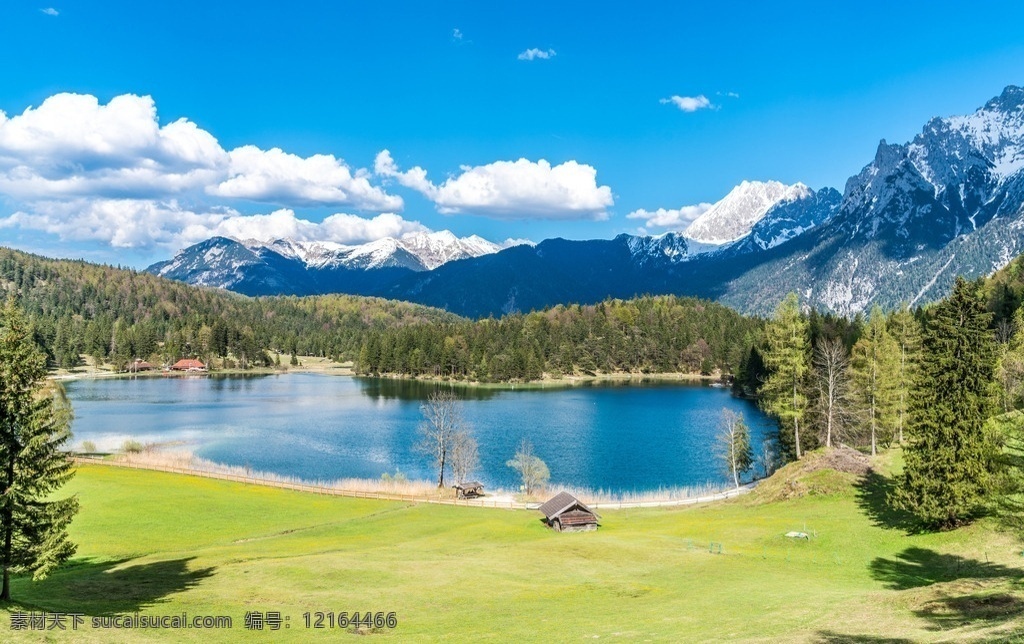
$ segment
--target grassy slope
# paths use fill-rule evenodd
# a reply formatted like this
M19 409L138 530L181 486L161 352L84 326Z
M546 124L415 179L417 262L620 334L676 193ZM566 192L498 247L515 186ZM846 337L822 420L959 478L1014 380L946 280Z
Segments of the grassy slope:
M17 579L12 590L21 607L100 614L140 611L144 614L228 614L236 621L232 631L162 631L165 641L248 641L254 638L241 627L245 610L279 610L291 617L291 629L263 637L268 641L328 641L302 627L302 611L394 610L400 625L391 635L406 640L434 640L458 634L461 641L568 641L618 635L641 641L828 639L846 635L958 641L1024 629L1024 563L1020 543L981 524L947 534L913 536L878 524L899 522L875 504L884 479L860 489L840 482L838 493L767 503L754 497L701 508L607 511L599 533L558 535L540 526L538 513L341 499L151 472L84 465L71 485L83 504L72 530L80 546L75 563L42 582ZM94 641L161 639L161 632L94 633ZM39 634L11 632L5 616L0 621L4 639L39 641ZM807 542L786 539L783 532L804 529L817 535ZM709 540L723 543L723 555L708 553Z

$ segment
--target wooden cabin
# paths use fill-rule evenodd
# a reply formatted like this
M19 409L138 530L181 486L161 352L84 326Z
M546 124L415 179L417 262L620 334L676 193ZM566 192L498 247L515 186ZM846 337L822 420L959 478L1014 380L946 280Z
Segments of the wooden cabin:
M181 359L172 365L169 369L176 371L186 371L188 372L207 371L207 366L200 361L195 359Z
M129 371L134 373L153 370L153 366L152 364L141 359L135 359L128 367Z
M545 516L545 522L556 531L563 532L592 531L597 530L599 517L595 512L571 494L563 491L540 506L540 510Z
M456 492L457 498L462 499L474 498L483 496L483 484L479 482L474 481L472 482L466 482L457 484L453 486Z

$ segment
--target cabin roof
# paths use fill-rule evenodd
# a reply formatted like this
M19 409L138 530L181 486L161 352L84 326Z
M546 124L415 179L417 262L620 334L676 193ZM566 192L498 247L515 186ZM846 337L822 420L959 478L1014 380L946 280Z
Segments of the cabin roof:
M173 364L172 367L174 369L205 368L205 365L201 361L194 359L182 359Z
M459 483L452 487L464 489L482 488L483 484L479 482L474 481Z
M549 521L562 515L571 510L578 510L592 515L596 515L591 509L568 492L562 491L552 498L540 506L539 510L544 514Z

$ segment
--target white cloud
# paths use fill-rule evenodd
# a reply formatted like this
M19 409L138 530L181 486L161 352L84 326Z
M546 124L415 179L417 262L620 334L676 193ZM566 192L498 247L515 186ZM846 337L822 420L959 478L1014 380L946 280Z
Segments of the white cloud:
M406 220L394 213L383 213L370 219L359 217L355 215L339 213L327 217L320 225L322 235L318 239L343 243L361 243L388 237L398 238L410 233L423 232L431 232L429 228L417 221Z
M382 150L375 160L375 170L378 175L392 178L402 185L420 192L433 202L441 214L477 214L499 219L603 220L608 218L607 208L614 204L610 187L597 185L595 168L572 160L553 167L544 159L535 162L522 158L516 161L497 161L486 165L461 168L462 173L437 186L427 178L426 170L418 166L404 172L399 170L388 150Z
M199 187L219 178L228 158L213 136L183 118L160 128L157 121L155 105L151 98L129 95L117 96L104 106L92 95L58 94L46 99L39 107L10 118L0 110L0 193L24 199L46 199L82 196L124 196L165 195Z
M536 242L527 238L508 238L499 244L502 249L523 245L531 246L535 246Z
M365 173L353 174L345 163L331 155L320 154L305 158L284 152L280 149L263 150L247 144L229 152L229 178L217 185L207 187L206 192L212 195L288 205L316 205L349 206L366 210L400 210L403 206L402 198L384 193L382 189L371 185Z
M154 100L149 96L121 95L102 106L94 95L58 94L47 98L40 106L11 117L0 111L0 193L28 202L87 197L97 198L160 199L192 193L243 199L293 206L323 205L371 210L399 210L403 201L370 184L367 170L351 170L342 160L330 155L314 155L305 159L275 148L265 151L250 145L226 152L211 134L184 118L160 127Z
M347 244L361 243L389 236L396 237L413 232L429 231L420 222L406 220L397 214L385 213L369 218L343 213L334 214L319 222L298 218L292 210L282 209L267 214L244 215L232 209L220 208L204 210L185 207L175 200L163 201L128 199L82 199L71 201L41 202L0 220L0 227L16 227L54 234L67 241L100 241L116 248L146 249L161 248L174 250L218 235L265 241L288 238L299 241L329 241Z
M452 32L452 39L458 41L463 40L463 34L459 28L454 28Z
M517 59L522 61L547 60L556 56L556 51L552 49L543 50L536 48L530 48L518 54Z
M706 109L714 107L705 95L699 95L694 97L674 95L669 98L660 99L659 103L666 104L673 104L682 111L691 113L701 109Z
M635 210L627 215L627 219L639 219L644 220L644 233L650 226L673 230L682 230L706 211L712 207L712 203L700 203L695 205L684 206L678 209L668 209L660 208L653 212L642 209Z
M59 11L53 7L44 8L40 9L40 12L46 15L50 16L54 16L54 17L59 15Z

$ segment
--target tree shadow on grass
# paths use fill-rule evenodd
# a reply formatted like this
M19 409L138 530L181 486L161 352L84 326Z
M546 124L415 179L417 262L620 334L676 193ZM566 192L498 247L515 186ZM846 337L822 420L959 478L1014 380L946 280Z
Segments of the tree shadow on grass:
M971 582L1019 583L1024 577L1024 570L994 563L941 553L918 547L909 547L892 558L877 557L869 565L870 575L891 590L902 591L946 584L935 588L932 599L928 599L913 611L914 615L928 622L925 629L938 631L967 628L976 635L978 630L995 628L1018 619L1024 612L1024 598L1001 590L994 592L991 587L983 588L986 584L949 584L963 580ZM844 634L833 631L818 631L818 641L830 643L878 643L903 644L913 639ZM963 593L958 591L966 587L973 587L975 593Z
M825 630L827 631L819 631L817 641L826 644L913 644L913 640L902 638L896 638L865 635L853 635L845 634Z
M935 598L926 601L913 611L916 616L929 622L928 629L938 631L962 628L974 630L991 628L1017 620L1024 612L1024 598L1006 591L1005 582L1017 586L1024 577L1024 570L990 562L941 553L918 547L910 547L892 559L876 558L869 566L872 576L893 590L907 590L943 584L935 589ZM962 580L973 582L967 586L948 583ZM992 585L1005 587L993 592ZM971 592L963 592L963 588L971 588ZM978 582L996 582L987 584Z
M997 579L1018 580L1024 577L1024 571L999 564L970 559L955 555L945 554L918 547L909 547L892 559L879 557L873 560L869 566L871 575L892 590L903 590L963 579L980 580L993 580Z
M38 610L42 609L61 612L78 612L90 615L102 615L136 612L164 601L168 596L189 590L214 574L216 568L191 568L192 557L143 563L132 565L130 559L98 562L86 559L74 560L44 580L35 582L26 576L12 580L12 593L14 604Z
M914 611L917 616L928 620L932 625L932 630L946 630L968 626L975 628L986 628L1005 623L1020 617L1024 612L1024 599L1008 593L996 593L942 597L927 603L921 608Z
M884 476L873 470L869 470L855 485L858 504L875 526L879 527L903 530L909 534L921 532L922 527L912 514L892 507L888 499L890 494L895 487L895 483L892 478Z

